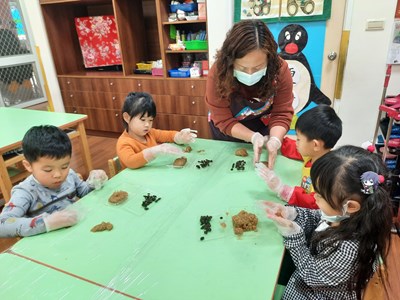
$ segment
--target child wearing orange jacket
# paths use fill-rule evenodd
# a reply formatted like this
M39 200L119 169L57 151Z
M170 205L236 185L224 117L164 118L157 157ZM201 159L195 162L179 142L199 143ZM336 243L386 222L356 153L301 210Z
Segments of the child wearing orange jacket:
M122 166L125 167L135 169L142 167L159 156L168 154L173 155L182 155L184 150L170 143L182 144L186 144L194 142L197 135L191 130L187 128L180 131L168 130L161 130L152 128L154 119L156 116L156 106L154 101L150 94L137 92L137 93L132 92L127 96L122 109L122 116L125 129L119 138L117 142L116 150Z

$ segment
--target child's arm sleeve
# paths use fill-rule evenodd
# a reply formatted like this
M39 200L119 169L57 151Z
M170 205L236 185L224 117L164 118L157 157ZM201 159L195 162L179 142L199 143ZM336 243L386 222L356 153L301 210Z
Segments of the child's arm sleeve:
M155 138L158 144L165 143L174 143L174 138L178 131L170 130L164 130L154 129L154 132Z
M298 214L296 218L294 221L299 224L301 228L303 228L305 234L308 236L312 233L319 224L319 223L321 219L321 215L320 210L304 208L296 206L296 210Z
M117 154L121 162L125 167L135 169L142 167L147 164L147 162L143 155L142 151L138 152L135 152L131 145L127 144L123 144L119 147L117 147Z
M288 204L305 208L315 209L319 209L319 208L316 204L315 198L314 197L315 193L314 192L310 193L306 193L302 187L296 186L288 202Z
M71 169L70 171L71 175L69 176L72 176L75 184L77 195L80 199L81 198L83 197L92 191L93 189L89 187L89 186L86 181L83 180L79 178L79 177L75 171Z
M353 268L357 256L358 248L355 242L351 241L344 241L335 249L326 249L323 251L330 254L326 255L311 255L310 250L307 245L304 233L300 233L288 237L284 237L284 242L286 249L288 249L290 253L297 270L296 271L306 285L313 289L332 288L349 281L352 274L352 266Z
M30 236L35 235L46 232L45 224L43 220L43 216L41 215L32 218L26 217L26 212L33 200L32 198L33 196L24 190L14 187L12 197L11 199L4 208L2 213L0 215L0 237Z
M297 150L296 145L296 141L287 137L286 136L283 140L281 148L281 152L283 156L293 159L303 161L303 157L301 155Z

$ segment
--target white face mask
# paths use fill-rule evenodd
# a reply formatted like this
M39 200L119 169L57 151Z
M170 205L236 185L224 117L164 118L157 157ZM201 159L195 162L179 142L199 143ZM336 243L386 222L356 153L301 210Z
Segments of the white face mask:
M238 81L248 86L251 86L255 84L260 81L260 80L266 73L267 67L264 68L252 74L248 74L244 72L234 69L234 77L236 77Z
M341 221L350 217L347 213L348 202L346 202L343 206L342 211L343 211L342 215L329 216L327 215L321 210L321 220L325 220L323 221L334 223L341 222Z

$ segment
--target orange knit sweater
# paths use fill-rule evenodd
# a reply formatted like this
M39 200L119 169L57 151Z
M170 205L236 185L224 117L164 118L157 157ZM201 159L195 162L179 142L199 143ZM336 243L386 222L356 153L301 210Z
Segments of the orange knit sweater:
M152 147L162 143L170 142L174 143L174 137L177 132L178 131L160 130L152 128L149 132L145 137L147 141L144 143L136 140L130 136L126 130L124 131L118 139L116 147L117 154L120 160L122 167L124 168L128 167L134 169L142 167L147 164L142 152L144 149Z

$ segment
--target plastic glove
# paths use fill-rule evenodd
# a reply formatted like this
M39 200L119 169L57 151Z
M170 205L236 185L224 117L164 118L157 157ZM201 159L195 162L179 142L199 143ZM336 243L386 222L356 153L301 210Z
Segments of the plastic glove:
M251 142L253 145L254 156L253 161L254 163L258 163L259 162L263 146L264 146L265 140L264 136L262 136L259 132L255 132L252 136L251 138Z
M88 183L89 187L93 188L97 190L102 188L105 183L108 179L108 177L104 170L98 169L100 170L94 170L90 171L89 175L86 181Z
M151 147L143 150L143 155L146 161L149 162L157 157L157 156L162 155L169 155L167 154L176 155L181 155L184 153L182 149L176 146L166 143Z
M283 236L287 237L301 232L302 230L300 226L295 222L275 215L273 214L267 214L267 217L271 219L274 223L277 228L279 233Z
M284 236L289 236L301 232L300 226L294 221L297 216L297 212L295 208L290 206L285 206L281 204L268 201L259 201L257 205L267 213L267 217L274 221L274 223L278 230L280 234Z
M195 140L197 137L197 136L190 128L186 128L184 129L183 129L179 132L175 134L174 138L174 142L177 144L186 144L195 142Z
M298 213L297 212L294 206L285 206L279 203L277 203L269 201L258 201L257 205L269 215L274 215L280 217L282 217L287 220L294 221L296 218Z
M294 191L294 187L293 187L283 184L279 177L276 175L274 171L268 168L262 163L256 163L255 168L256 172L265 182L271 191L275 192L281 199L287 202L289 201Z
M266 147L268 152L268 164L269 168L273 169L277 155L278 150L281 148L282 144L282 143L279 138L275 137L276 136L271 136L266 143Z
M43 218L46 228L47 232L74 225L78 222L79 219L77 211L72 209L66 209L61 211L57 211L51 214L44 214Z

